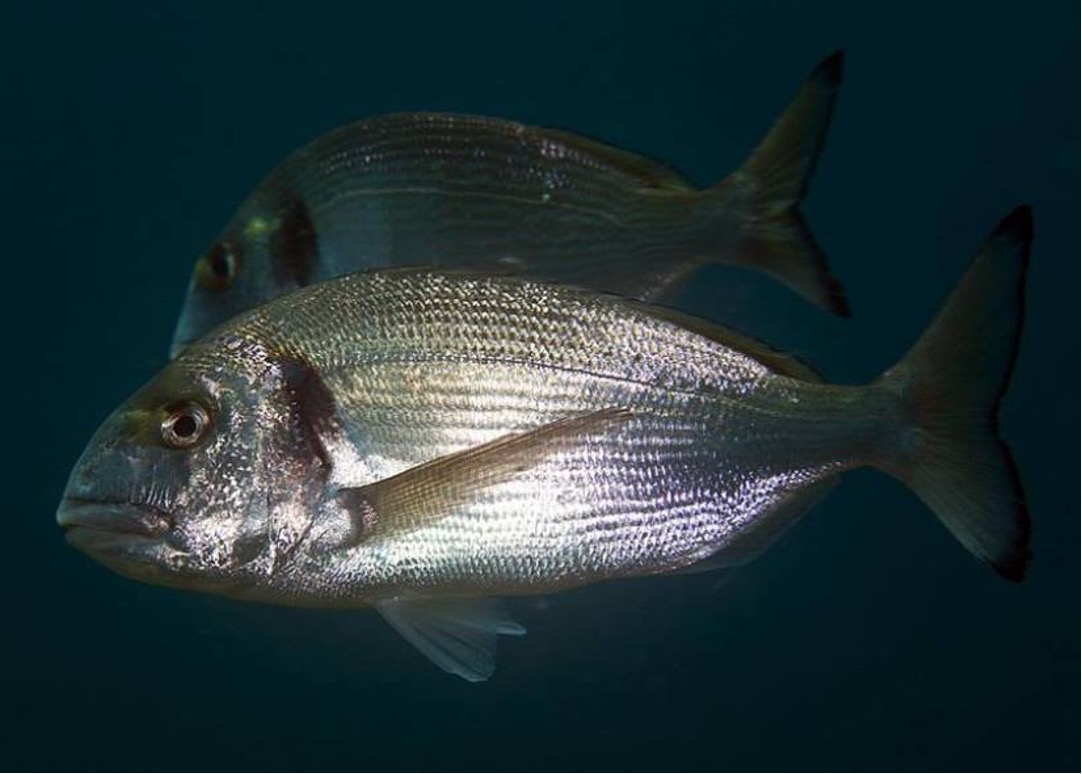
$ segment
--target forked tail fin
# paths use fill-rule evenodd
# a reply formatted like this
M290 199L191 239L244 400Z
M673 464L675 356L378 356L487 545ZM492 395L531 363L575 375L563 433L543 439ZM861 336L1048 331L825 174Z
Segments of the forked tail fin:
M737 261L774 276L816 305L835 314L849 316L849 306L841 285L830 271L826 257L813 236L798 207L805 196L829 127L845 59L840 51L825 59L807 79L796 96L743 165L713 189L728 207L738 207L745 235Z
M1023 294L1033 232L1032 210L1022 205L1001 221L977 254L968 271L930 326L904 358L882 376L879 383L901 396L907 422L893 442L882 468L910 486L969 551L994 567L1004 578L1021 581L1030 556L1030 522L1018 474L1007 446L999 439L997 413L1014 365L1024 314Z

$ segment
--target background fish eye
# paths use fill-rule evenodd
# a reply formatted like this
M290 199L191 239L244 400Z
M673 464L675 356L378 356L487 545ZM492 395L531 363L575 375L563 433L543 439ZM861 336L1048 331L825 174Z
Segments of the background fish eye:
M168 447L179 449L190 448L202 440L211 426L211 419L209 411L196 401L186 401L181 403L169 405L163 409L163 417L161 423L161 437Z
M235 277L237 265L236 252L230 244L219 242L212 246L204 256L198 261L196 269L196 276L198 283L209 290L220 291L229 287Z

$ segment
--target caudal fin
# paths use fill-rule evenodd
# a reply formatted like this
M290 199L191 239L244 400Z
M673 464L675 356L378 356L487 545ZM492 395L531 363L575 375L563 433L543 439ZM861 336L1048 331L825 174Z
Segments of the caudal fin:
M816 305L837 315L850 316L849 306L841 285L831 272L825 255L813 236L798 207L805 196L829 127L843 70L844 57L840 50L822 61L756 149L740 168L724 180L714 189L729 207L738 207L745 232L739 261L774 276Z
M1030 555L1030 521L1017 471L1009 451L998 435L997 410L1013 370L1024 314L1023 294L1033 232L1032 212L1028 206L1020 206L1007 216L990 235L962 280L923 335L902 360L881 377L880 384L902 396L908 421L893 445L884 469L910 486L966 548L1012 581L1022 580Z

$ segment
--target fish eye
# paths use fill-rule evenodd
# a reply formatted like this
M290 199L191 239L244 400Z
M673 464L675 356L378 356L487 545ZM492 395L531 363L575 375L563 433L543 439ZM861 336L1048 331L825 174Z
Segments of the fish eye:
M220 242L213 245L208 251L198 262L196 268L196 278L198 283L209 290L219 291L227 288L232 282L236 274L237 264L236 250L229 243Z
M210 427L211 421L209 412L200 404L194 401L186 401L165 407L161 423L161 433L163 441L171 448L180 449L190 448L203 439Z

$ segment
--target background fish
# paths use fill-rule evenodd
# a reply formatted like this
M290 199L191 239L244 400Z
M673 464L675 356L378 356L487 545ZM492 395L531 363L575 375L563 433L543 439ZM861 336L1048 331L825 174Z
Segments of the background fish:
M996 411L1013 365L1022 319L1022 293L1032 232L1029 208L1019 208L998 226L937 318L907 355L873 384L859 387L824 385L806 366L737 334L661 309L605 295L508 277L406 271L363 273L306 288L243 315L189 349L105 421L74 469L57 516L73 544L117 571L144 580L266 602L305 606L375 606L405 637L445 670L475 681L492 674L496 637L525 631L493 602L492 595L543 593L601 580L739 564L756 557L845 471L872 465L911 486L967 549L1013 581L1021 579L1028 559L1029 523L1013 462L996 434Z
M694 268L710 263L737 264L769 273L821 307L838 314L849 313L845 297L799 211L828 127L844 63L840 52L823 61L745 163L714 187L702 192L669 167L570 133L490 118L436 113L404 113L358 122L324 135L288 158L257 187L195 267L173 341L172 354L237 313L296 288L363 268L412 265L500 267L551 281L568 282L645 299L654 298Z

